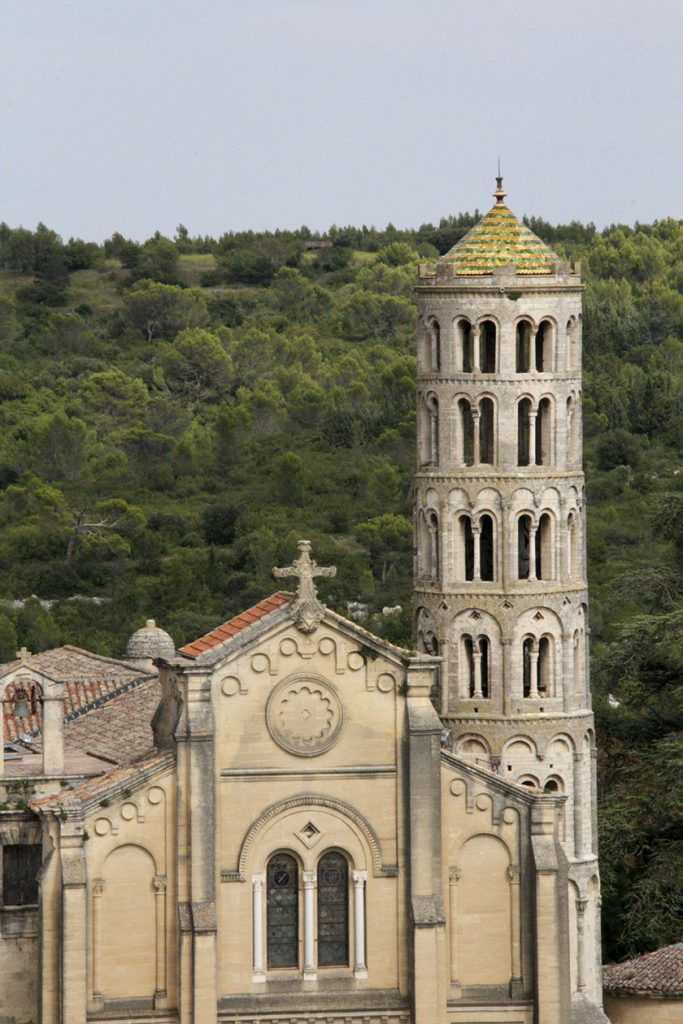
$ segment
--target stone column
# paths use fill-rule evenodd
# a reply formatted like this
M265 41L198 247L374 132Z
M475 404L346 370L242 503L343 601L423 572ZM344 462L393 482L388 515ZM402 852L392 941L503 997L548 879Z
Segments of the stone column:
M538 690L538 673L539 651L538 641L534 641L529 655L530 665L530 686L529 697L533 699L537 699L539 695Z
M166 980L166 902L167 880L166 875L157 875L154 879L155 901L156 949L156 976L154 1000L154 1009L164 1009L167 995Z
M451 524L452 526L452 518L449 511L448 499L442 499L439 506L441 539L440 551L441 571L440 575L443 583L447 586L453 578L454 573L453 568L452 535Z
M473 465L477 467L480 463L480 434L479 430L480 416L479 410L473 408L471 413L473 422Z
M538 527L537 524L532 521L529 528L529 573L528 578L530 582L537 580L536 551L536 539Z
M513 692L513 673L512 650L512 638L508 637L504 637L501 642L502 646L503 677L502 681L503 689L503 712L506 716L511 713Z
M481 580L480 547L480 529L479 522L472 522L473 548L473 582L477 582Z
M103 996L101 988L102 925L102 899L104 891L104 879L93 879L92 890L92 1000L94 1010L103 1010Z
M472 373L480 373L480 356L481 334L482 328L480 324L472 327L471 337L472 339Z
M367 878L367 871L353 871L352 876L354 891L354 977L364 979L368 976L366 960L365 906L365 889Z
M585 912L588 904L588 900L584 898L576 898L576 905L577 937L577 964L576 966L577 988L580 994L586 992L585 967Z
M458 918L458 885L461 875L460 867L454 866L449 869L449 915L450 929L450 978L451 986L456 988L454 994L461 995L461 987L458 978L458 949L457 940Z
M473 698L480 699L483 697L482 686L482 677L481 668L482 654L479 645L479 639L473 640L473 649L474 687Z
M509 865L508 872L510 899L511 951L511 967L510 998L521 998L522 994L521 941L520 907L520 868L516 865Z
M532 466L536 465L536 431L537 409L533 409L528 415L529 431L529 456L528 465Z
M315 871L303 871L304 902L304 980L316 980L316 973L314 951L314 898L316 875Z
M265 883L265 873L252 875L252 931L253 953L253 981L257 983L264 983L266 979L264 964L263 931L263 891Z

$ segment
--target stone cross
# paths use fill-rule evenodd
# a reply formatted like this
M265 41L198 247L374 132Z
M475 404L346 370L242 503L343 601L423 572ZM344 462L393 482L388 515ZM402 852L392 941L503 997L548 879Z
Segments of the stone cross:
M315 561L310 557L311 541L301 539L298 543L299 556L290 566L282 568L274 568L273 573L276 578L294 577L298 579L297 597L291 608L291 613L299 629L306 633L312 632L317 626L323 617L324 609L318 599L316 589L313 581L315 577L334 577L336 573L336 567L319 567Z

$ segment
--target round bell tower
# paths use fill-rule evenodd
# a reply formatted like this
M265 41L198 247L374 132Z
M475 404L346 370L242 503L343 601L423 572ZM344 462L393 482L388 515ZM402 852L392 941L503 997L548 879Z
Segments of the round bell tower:
M432 268L421 267L418 287L418 457L415 506L415 631L417 648L443 657L437 709L452 738L454 752L520 785L566 795L561 841L570 864L570 936L573 997L586 996L600 1003L599 891L595 815L595 743L589 684L584 480L582 470L581 413L582 289L579 266L564 262L510 212L499 176L492 210Z

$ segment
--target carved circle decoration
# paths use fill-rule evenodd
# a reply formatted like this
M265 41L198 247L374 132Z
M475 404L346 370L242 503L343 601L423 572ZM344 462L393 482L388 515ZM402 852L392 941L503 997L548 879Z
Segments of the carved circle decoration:
M317 756L329 750L337 741L343 724L343 707L337 692L331 683L316 675L300 674L284 680L275 687L268 700L266 711L267 726L275 742L286 751L299 756Z

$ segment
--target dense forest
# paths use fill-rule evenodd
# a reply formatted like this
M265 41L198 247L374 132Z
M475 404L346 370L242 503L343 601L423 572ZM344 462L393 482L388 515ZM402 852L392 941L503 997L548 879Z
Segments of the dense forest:
M116 233L102 245L60 237L41 224L35 231L0 226L0 661L10 659L20 644L34 651L67 642L119 657L131 632L151 615L182 644L276 589L270 567L290 563L298 537L310 537L319 563L338 565L337 577L320 584L322 597L343 613L349 601L367 604L366 626L395 641L410 644L412 475L414 466L415 310L412 293L418 260L429 262L454 244L479 218L476 212L412 230L335 227L326 232L227 233L218 238L192 237L181 224L172 240L157 234L140 245ZM679 940L683 931L683 326L683 225L675 220L599 231L580 222L558 227L534 218L528 225L563 256L584 261L585 468L588 482L593 684L600 748L603 939L609 960Z

